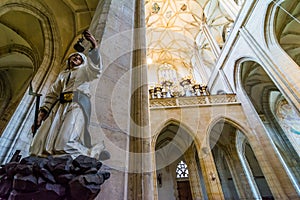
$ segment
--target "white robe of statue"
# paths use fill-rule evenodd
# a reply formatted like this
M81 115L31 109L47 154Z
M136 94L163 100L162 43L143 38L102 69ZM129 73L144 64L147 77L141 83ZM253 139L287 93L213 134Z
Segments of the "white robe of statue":
M89 57L87 57L83 54L79 53L83 60L82 64L70 70L66 69L59 74L56 80L48 91L41 107L42 108L48 111L49 115L38 130L34 137L29 151L31 155L45 157L49 155L60 155L69 154L74 158L79 155L83 155L98 158L100 153L103 148L103 144L99 144L91 148L85 141L85 120L83 111L78 103L75 102L61 103L57 101L61 92L78 91L82 92L90 97L90 92L89 88L92 81L99 78L102 68L102 63L100 54L98 49L94 49L89 52Z

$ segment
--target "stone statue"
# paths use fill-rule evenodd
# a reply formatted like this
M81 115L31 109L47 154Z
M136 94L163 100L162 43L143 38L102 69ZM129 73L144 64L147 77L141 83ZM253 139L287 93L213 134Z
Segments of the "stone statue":
M102 69L102 62L96 39L94 37L90 32L86 30L82 33L86 40L90 42L92 46L87 56L80 52L72 53L67 60L67 68L60 73L55 81L51 86L46 95L44 101L39 110L38 117L35 125L32 126L33 133L38 129L34 137L29 151L31 156L46 157L50 155L60 155L69 154L74 158L80 155L86 156L102 160L109 159L110 155L104 148L104 144L98 144L94 146L91 146L90 135L88 130L88 126L90 118L91 109L90 94L89 87L91 82L99 77Z

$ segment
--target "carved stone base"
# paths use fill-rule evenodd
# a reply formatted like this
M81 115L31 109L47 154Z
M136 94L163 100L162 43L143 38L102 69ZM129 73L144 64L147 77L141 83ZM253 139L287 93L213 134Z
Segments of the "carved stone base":
M0 168L0 199L21 200L43 199L80 200L87 200L94 199L99 194L101 185L110 177L110 173L105 171L100 170L102 163L93 158L82 155L73 160L70 155L64 155L66 156L54 157L50 156L46 158L34 157L32 156L24 158L19 162L11 162L5 165Z

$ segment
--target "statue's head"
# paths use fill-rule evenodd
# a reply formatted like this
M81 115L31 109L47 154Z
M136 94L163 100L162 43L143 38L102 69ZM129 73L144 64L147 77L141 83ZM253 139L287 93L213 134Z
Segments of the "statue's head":
M69 56L69 57L67 61L67 65L69 69L71 69L75 67L77 67L85 63L86 57L83 53L77 52L73 53Z

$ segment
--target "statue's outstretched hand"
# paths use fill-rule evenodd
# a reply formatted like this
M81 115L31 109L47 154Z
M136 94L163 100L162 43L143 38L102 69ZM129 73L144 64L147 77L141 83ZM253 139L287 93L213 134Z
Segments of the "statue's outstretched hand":
M92 48L97 48L98 46L97 41L93 35L91 34L89 30L85 30L83 33L84 36L86 40L90 41L90 42L92 46Z

